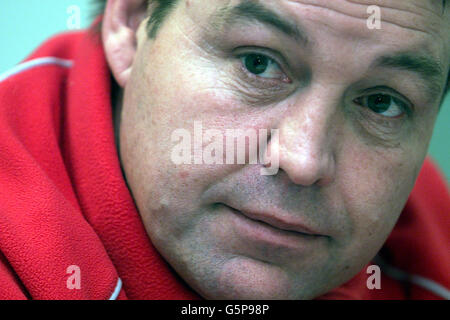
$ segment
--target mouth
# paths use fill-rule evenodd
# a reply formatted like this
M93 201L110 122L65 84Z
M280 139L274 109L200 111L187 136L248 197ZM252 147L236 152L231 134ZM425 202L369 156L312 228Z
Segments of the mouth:
M227 207L235 214L248 220L261 227L261 230L266 230L273 231L286 236L293 236L313 239L321 237L328 237L327 235L308 226L307 226L298 219L289 218L282 215L263 212L257 212L249 210L238 210L225 204L226 208Z

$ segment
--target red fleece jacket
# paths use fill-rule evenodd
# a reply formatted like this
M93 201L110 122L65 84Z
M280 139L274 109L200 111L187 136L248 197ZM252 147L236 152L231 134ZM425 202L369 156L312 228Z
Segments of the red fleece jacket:
M0 77L0 299L195 299L199 298L173 271L154 248L148 238L122 174L115 145L110 94L111 78L99 37L86 31L56 36L34 52L26 61ZM349 282L321 298L328 299L430 299L448 296L450 284L450 199L447 186L428 158L398 224L384 246L393 267L387 267L388 274L382 274L380 290L369 290L365 284L369 276L365 269Z

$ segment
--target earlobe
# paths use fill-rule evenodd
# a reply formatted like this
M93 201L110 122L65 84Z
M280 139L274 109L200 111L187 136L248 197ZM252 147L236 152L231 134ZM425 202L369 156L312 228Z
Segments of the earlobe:
M137 48L137 43L136 34L140 25L147 15L146 4L147 0L108 0L104 14L102 28L102 39L107 60L114 77L119 85L124 88L130 76L133 63Z

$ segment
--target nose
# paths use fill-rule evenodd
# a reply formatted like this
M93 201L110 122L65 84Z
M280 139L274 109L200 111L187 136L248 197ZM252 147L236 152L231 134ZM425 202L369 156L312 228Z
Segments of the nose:
M291 107L279 122L277 139L271 139L270 146L274 150L278 150L279 164L279 169L285 172L291 181L297 185L310 186L316 184L322 186L326 185L334 181L336 164L335 154L336 144L335 142L339 124L336 118L336 112L328 105L316 98L296 105Z

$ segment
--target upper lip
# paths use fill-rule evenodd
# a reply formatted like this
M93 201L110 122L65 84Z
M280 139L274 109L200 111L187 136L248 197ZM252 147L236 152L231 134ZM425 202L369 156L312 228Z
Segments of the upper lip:
M234 210L239 212L248 218L254 220L258 221L263 222L275 228L286 231L291 231L299 233L306 235L315 236L325 236L325 234L315 230L308 226L305 226L303 222L299 221L300 219L291 217L287 215L283 214L271 213L263 212L259 212L251 210L239 210L232 208ZM275 212L274 210L270 212Z

